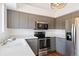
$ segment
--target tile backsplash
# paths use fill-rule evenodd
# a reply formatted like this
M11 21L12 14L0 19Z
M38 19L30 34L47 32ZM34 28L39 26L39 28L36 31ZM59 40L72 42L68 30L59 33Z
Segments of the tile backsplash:
M23 35L30 36L34 36L34 32L39 31L45 31L47 37L57 37L55 36L65 38L65 30L59 29L54 29L42 30L38 30L26 29L8 29L10 35Z

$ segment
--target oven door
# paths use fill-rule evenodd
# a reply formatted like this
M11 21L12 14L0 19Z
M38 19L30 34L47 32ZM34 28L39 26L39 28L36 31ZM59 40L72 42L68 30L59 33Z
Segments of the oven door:
M46 40L44 39L39 39L39 49L42 49L46 48Z

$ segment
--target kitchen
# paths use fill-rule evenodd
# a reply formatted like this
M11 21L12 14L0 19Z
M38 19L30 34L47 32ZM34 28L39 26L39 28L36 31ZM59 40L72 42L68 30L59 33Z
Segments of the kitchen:
M52 13L50 12L49 13L45 13L49 11L43 9L40 9L40 7L39 8L36 8L37 7L40 5L41 6L41 8L45 7L45 6L42 7L42 5L41 5L42 3L40 4L39 2L38 4L31 4L31 3L28 4L27 2L26 4L21 4L21 3L20 4L19 3L18 4L16 4L17 6L15 7L15 5L13 5L13 8L11 7L11 5L8 4L8 7L7 7L8 9L5 9L6 6L4 4L1 4L2 5L2 7L4 10L2 10L4 14L4 17L2 19L4 19L5 22L3 22L5 25L3 29L4 29L4 31L2 30L4 32L5 31L9 32L7 33L9 36L8 36L7 40L4 40L1 42L2 43L1 47L2 47L0 55L25 55L25 56L28 55L29 56L31 55L32 56L36 55L36 56L43 56L44 55L45 56L46 55L46 56L67 56L65 55L66 51L65 50L67 49L65 47L66 47L66 40L67 38L66 38L66 29L69 30L67 29L71 23L72 24L73 21L75 21L73 19L75 19L76 17L78 17L79 13L78 11L61 16L55 18L55 16L53 15L53 17L52 17ZM50 54L54 52L56 53L57 52L57 55L56 54L55 55L53 54L53 55ZM69 53L66 55L71 56L71 51L70 54ZM12 54L12 51L14 52L17 52L17 54L15 53ZM7 47L11 49L9 51L7 51L8 50ZM70 5L77 5L73 3L73 4L70 4ZM7 41L8 40L10 43L6 43ZM72 7L76 9L78 9L76 7ZM54 15L54 12L56 10L52 11ZM20 46L20 44L23 44L23 46ZM27 53L25 52L27 48ZM11 46L8 45L6 44L10 44ZM6 50L2 48L6 48ZM33 8L32 5L35 7ZM48 4L45 4L45 5L48 5ZM69 45L67 46L68 47L68 46L70 47ZM27 7L29 7L28 9ZM34 8L36 8L35 10ZM69 33L68 35L70 35ZM70 40L72 40L69 38ZM4 42L3 44L2 42ZM26 42L28 43L26 44ZM19 51L21 51L20 53ZM7 53L5 54L5 52ZM9 52L11 53L9 54ZM18 46L18 49L17 46ZM16 8L16 7L18 7ZM51 11L51 10L49 9ZM40 11L40 10L42 10ZM37 11L39 11L37 12ZM64 12L62 11L62 12ZM5 14L6 13L6 15ZM4 18L4 17L6 17ZM7 18L5 19L5 18ZM16 44L16 43L18 43ZM27 45L25 46L25 45ZM8 46L6 47L6 46ZM12 47L12 46L14 46ZM26 46L28 46L26 47ZM15 49L15 51L14 50ZM4 51L6 51L4 52ZM7 4L6 4L7 5ZM44 5L44 4L43 5ZM78 4L77 4L78 5ZM71 7L71 6L70 7ZM46 7L47 8L47 7ZM26 8L27 8L27 9ZM61 10L60 10L61 11ZM70 10L71 11L71 10ZM73 11L73 10L72 10ZM5 12L4 12L5 11ZM69 11L68 11L69 12ZM58 15L57 15L58 16ZM6 20L7 19L7 20ZM73 20L73 21L72 21ZM68 23L69 22L69 23ZM69 31L68 31L69 32ZM69 43L70 44L70 43ZM68 48L69 49L69 48ZM12 50L11 50L12 49ZM24 49L24 50L23 50ZM69 54L69 55L68 55Z

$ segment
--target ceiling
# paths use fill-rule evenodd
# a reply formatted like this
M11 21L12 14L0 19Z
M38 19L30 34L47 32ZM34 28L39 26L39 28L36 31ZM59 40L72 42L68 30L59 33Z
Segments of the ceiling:
M34 12L37 14L44 15L46 16L47 15L47 16L50 16L50 17L59 17L72 12L78 11L79 10L79 3L67 3L66 6L63 8L62 9L58 9L58 10L57 9L52 9L52 8L50 8L50 3L20 3L20 10L21 8L24 9L24 11L30 12L29 13L31 12L32 13L34 14ZM16 4L17 6L18 4ZM36 13L38 11L38 13ZM47 15L48 13L49 15ZM41 11L39 12L39 11ZM44 13L46 13L44 14ZM10 6L11 6L11 5ZM12 8L12 7L11 7ZM14 9L14 8L13 9ZM23 11L23 10L22 10ZM45 14L46 14L46 15Z
M50 7L50 3L25 3L28 5L41 8L43 9L52 10Z

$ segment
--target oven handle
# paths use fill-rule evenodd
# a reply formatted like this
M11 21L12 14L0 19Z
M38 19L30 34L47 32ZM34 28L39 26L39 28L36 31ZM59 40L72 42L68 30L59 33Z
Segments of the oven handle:
M40 40L46 40L46 38L42 38L44 39L37 39Z

